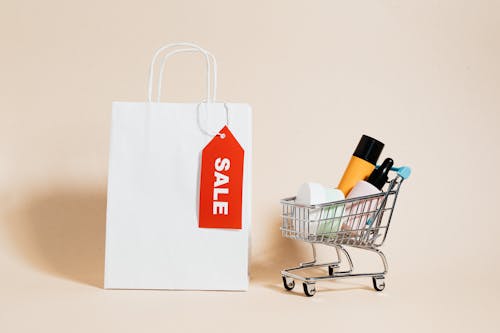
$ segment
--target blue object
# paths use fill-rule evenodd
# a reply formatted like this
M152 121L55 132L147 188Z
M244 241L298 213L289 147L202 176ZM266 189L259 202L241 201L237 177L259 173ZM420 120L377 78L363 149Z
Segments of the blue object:
M408 179L411 174L411 168L407 166L403 166L399 167L395 167L391 168L392 171L396 171L400 177L401 176L404 179Z
M403 166L399 167L391 167L391 169L389 170L396 171L399 176L400 176L404 179L408 179L411 174L411 168L407 166ZM380 166L381 165L376 165L377 170Z

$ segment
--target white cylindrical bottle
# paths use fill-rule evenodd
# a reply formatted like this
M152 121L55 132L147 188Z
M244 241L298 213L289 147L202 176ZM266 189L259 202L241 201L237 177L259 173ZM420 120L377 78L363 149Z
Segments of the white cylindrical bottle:
M343 229L354 230L362 230L373 221L368 220L371 216L375 214L379 204L381 197L362 199L346 204L343 223ZM388 178L388 173L393 165L393 160L389 158L386 158L380 167L374 170L365 182L364 180L358 182L349 193L346 198L347 199L357 198L365 196L381 193L382 189Z
M362 229L365 227L368 216L377 209L378 198L374 198L372 199L361 199L361 200L346 204L346 207L344 216L347 216L347 220L343 223L351 230L357 230ZM380 193L380 190L366 181L358 181L358 182L349 193L346 199L356 198Z

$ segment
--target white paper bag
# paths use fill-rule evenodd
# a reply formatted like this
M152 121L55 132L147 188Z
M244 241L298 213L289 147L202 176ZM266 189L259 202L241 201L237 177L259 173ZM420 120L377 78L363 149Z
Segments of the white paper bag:
M251 110L248 104L215 102L216 84L216 59L207 51L191 43L169 44L159 49L153 58L150 74L148 102L113 102L109 163L105 272L105 288L136 289L248 290L248 251L251 214L251 189L252 139ZM218 131L226 124L245 151L242 204L242 230L198 228L198 215L200 156L202 150ZM161 52L169 48L178 46L185 47L168 53L161 63L160 79L167 57L180 52L200 52L207 62L207 100L191 103L168 103L152 102L152 86L155 61Z

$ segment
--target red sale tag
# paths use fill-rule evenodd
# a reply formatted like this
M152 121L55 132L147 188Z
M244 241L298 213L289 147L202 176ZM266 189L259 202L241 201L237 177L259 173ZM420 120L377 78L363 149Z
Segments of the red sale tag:
M205 147L202 152L200 184L199 217L199 228L217 228L242 229L242 201L243 173L244 151L227 126L224 127Z

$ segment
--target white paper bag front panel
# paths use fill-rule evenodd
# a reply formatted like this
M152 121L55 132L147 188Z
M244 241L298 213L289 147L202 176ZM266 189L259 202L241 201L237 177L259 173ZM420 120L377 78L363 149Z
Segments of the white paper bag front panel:
M251 201L251 111L249 105L229 103L229 128L245 151L244 162L242 230L212 229L198 229L198 195L200 159L202 148L213 138L200 130L199 124L209 132L216 132L226 123L226 116L223 105L219 103L211 107L208 115L202 106L198 111L196 104L160 103L135 103L115 102L113 107L109 167L105 268L105 288L158 289L246 290L248 286L248 239L250 223Z

